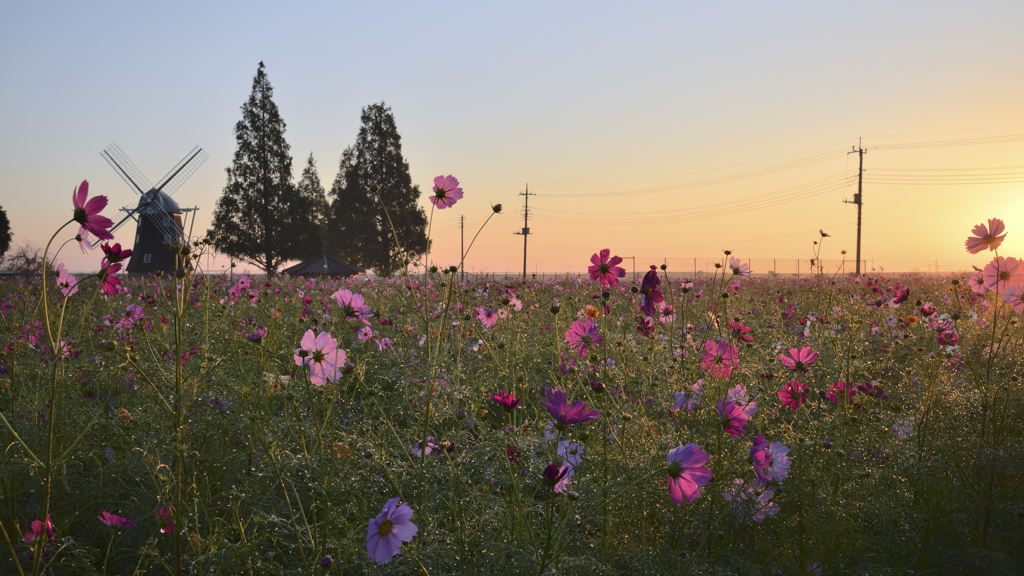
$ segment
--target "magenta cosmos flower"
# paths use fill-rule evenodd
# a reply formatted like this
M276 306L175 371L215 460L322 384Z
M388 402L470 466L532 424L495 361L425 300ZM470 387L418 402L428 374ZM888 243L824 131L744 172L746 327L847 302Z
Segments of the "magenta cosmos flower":
M547 401L545 407L555 421L555 427L563 431L567 426L597 419L600 415L598 410L588 410L588 405L581 401L576 401L569 405L566 394L558 389L552 390L546 387L545 392Z
M974 235L966 240L965 245L968 252L972 254L976 254L982 251L986 248L990 250L996 250L1002 243L1006 235L1004 222L1000 219L996 218L988 219L988 227L984 224L979 224L974 227L972 231Z
M323 332L316 336L310 328L305 334L300 343L300 348L295 351L294 360L297 366L305 366L309 368L310 381L317 386L323 386L328 381L337 381L341 376L346 359L346 351L337 347L337 341L331 337L329 333Z
M998 293L1002 293L1010 286L1018 285L1024 282L1024 270L1021 266L1021 261L1013 257L1008 258L1000 256L995 258L984 268L983 273L986 288L993 290Z
M706 353L701 356L701 368L712 377L716 379L729 379L733 370L739 365L738 350L727 342L723 340L717 343L709 341L705 343Z
M853 397L857 394L857 390L853 387L852 383L848 385L845 381L841 380L829 384L829 392L827 392L826 397L831 403L852 403Z
M796 372L806 373L808 368L817 362L818 356L818 351L813 351L808 347L804 347L800 349L792 348L789 352L790 356L780 355L779 359L786 369Z
M770 445L763 435L759 435L754 441L750 449L751 461L754 468L756 478L762 485L766 485L769 479L763 471L771 465L772 456L771 458Z
M610 257L610 249L601 249L599 254L593 254L591 258L592 265L587 268L592 281L600 280L601 287L613 287L618 285L618 278L622 278L626 275L626 270L618 265L623 261L618 255Z
M656 269L652 264L651 268L643 279L640 289L640 310L645 314L649 316L654 316L657 309L657 305L663 301L663 297L661 293L657 288L662 283Z
M738 406L732 402L720 400L717 405L723 430L734 437L738 437L744 433L744 428L750 419L745 412Z
M137 520L131 519L127 519L111 513L104 511L97 517L102 523L116 530L120 530L129 528L133 526L137 523Z
M683 505L684 498L692 503L700 496L699 486L706 486L712 480L712 474L705 466L709 459L708 454L697 444L691 443L686 445L681 445L669 452L667 458L668 464L667 469L670 497L675 504Z
M789 406L793 411L797 411L800 405L804 404L806 400L808 386L794 379L790 382L784 385L783 389L778 392L778 396L782 401L783 406Z
M98 274L102 284L102 289L103 293L109 296L113 296L117 294L120 281L116 276L117 272L123 267L120 263L112 264L104 258L101 262L101 269Z
M590 318L586 318L585 321L575 321L571 324L570 329L565 332L565 339L568 341L570 349L576 351L579 357L584 357L592 348L603 344L603 337L600 336L597 325Z
M381 514L370 520L368 528L367 549L370 556L379 563L386 564L399 552L402 543L411 541L419 529L410 521L414 511L406 503L400 503L400 497L396 497L387 501L382 510Z
M106 207L108 200L106 196L100 195L88 200L88 182L84 180L73 192L74 221L79 223L89 233L93 235L99 240L111 240L114 236L107 230L113 226L113 222L108 218L99 214Z
M496 394L489 395L490 399L502 407L503 410L510 412L514 410L520 403L520 399L510 393L501 390Z
M454 205L459 200L463 198L463 191L457 179L450 175L446 176L440 176L435 177L433 190L434 196L428 199L438 209L444 209Z
M116 243L112 246L108 243L101 244L101 248L107 260L112 263L117 263L127 259L132 256L133 251L129 249L122 250L120 244Z

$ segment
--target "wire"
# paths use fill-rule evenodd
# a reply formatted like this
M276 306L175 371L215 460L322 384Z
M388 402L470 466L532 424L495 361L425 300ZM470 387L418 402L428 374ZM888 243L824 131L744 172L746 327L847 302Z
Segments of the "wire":
M1013 134L1006 135L955 140L947 140L924 142L912 142L870 146L871 149L905 149L928 148L949 147L988 144L1020 141L1024 139L1024 134Z

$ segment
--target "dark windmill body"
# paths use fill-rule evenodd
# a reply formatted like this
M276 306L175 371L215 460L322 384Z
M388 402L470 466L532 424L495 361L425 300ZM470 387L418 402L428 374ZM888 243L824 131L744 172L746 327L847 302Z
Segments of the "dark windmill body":
M201 165L209 156L197 146L163 177L156 186L151 186L148 181L116 144L112 143L101 154L129 186L141 196L136 207L129 206L121 209L128 214L110 229L112 233L130 219L135 220L137 228L134 240L133 254L126 268L128 274L145 274L161 271L170 273L183 266L181 255L172 252L171 247L182 247L188 245L188 238L184 231L185 217L197 208L182 208L171 196Z

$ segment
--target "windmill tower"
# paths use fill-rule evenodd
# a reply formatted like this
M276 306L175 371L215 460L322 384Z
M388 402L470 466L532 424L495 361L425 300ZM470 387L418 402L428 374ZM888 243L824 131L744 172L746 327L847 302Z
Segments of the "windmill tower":
M198 208L181 208L171 196L201 166L208 156L198 145L190 152L162 178L156 186L152 186L146 178L115 143L111 143L101 154L111 166L140 197L137 207L127 206L121 209L127 215L110 229L112 233L130 219L137 223L132 256L126 268L127 273L142 274L159 271L172 272L184 265L171 251L169 246L187 246L188 238L184 232L184 218Z

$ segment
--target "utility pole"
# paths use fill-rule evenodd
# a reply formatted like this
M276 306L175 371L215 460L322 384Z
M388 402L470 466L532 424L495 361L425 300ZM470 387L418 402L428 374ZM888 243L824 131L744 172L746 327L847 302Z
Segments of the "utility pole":
M527 272L527 238L531 233L528 224L529 211L528 208L528 202L529 196L534 195L529 193L528 188L528 182L526 185L526 192L518 194L521 196L525 196L524 221L524 225L521 232L515 232L512 234L521 235L524 237L524 247L523 270L522 277L525 281Z
M861 273L861 241L862 219L862 203L863 167L863 158L865 151L861 145L860 139L857 148L853 149L847 154L858 153L859 157L858 186L858 192L856 193L852 202L843 200L847 203L857 204L857 230L856 253L856 266L855 275L859 276Z
M465 253L464 244L464 220L465 218L463 214L460 218L460 248L461 258L460 262L461 274L461 281L465 281L464 262Z

